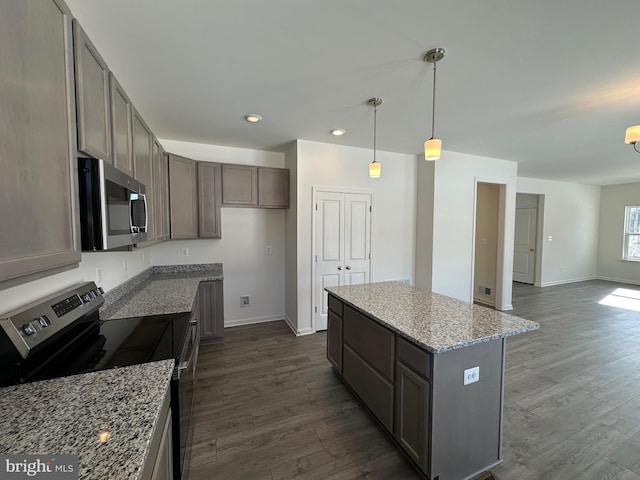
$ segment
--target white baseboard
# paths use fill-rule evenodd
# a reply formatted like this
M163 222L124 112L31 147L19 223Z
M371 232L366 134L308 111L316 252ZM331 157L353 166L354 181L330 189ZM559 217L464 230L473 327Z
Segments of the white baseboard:
M278 315L274 316L269 316L240 319L225 321L225 328L231 328L233 327L247 325L263 323L277 321L286 320L285 315Z
M285 321L289 327L296 336L300 336L307 335L315 333L311 328L306 329L298 331L298 330L293 324L293 323L290 318L286 315L285 314L284 319Z
M595 280L599 278L595 276L588 276L590 277L586 277L571 279L560 280L548 282L542 282L539 287L545 287L558 285L574 283L586 281Z
M495 308L495 302L494 300L489 298L483 297L474 296L474 302L477 302L481 304Z
M513 306L514 305L510 304L506 306L502 309L499 311L511 311L513 310Z
M609 277L598 276L597 279L605 281L635 285L640 285L640 281L634 280L625 279Z

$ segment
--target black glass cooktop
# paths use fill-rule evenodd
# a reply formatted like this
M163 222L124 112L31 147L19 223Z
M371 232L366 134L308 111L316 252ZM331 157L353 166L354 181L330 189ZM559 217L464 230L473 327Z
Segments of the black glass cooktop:
M121 366L125 366L173 358L178 360L189 331L189 313L100 321L80 326L66 335L66 339L61 339L38 356L41 359L51 355L51 351L60 352L53 358L49 357L48 361L38 365L32 364L32 374L29 381L46 379ZM62 349L61 342L67 342Z

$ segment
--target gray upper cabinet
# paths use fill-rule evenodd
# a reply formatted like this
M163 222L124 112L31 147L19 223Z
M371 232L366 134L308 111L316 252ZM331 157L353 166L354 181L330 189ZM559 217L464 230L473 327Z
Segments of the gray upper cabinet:
M77 206L75 164L76 137L71 32L71 15L64 3L51 0L2 2L0 21L0 66L0 219L0 289L31 279L47 271L52 272L77 265L80 259L75 210Z
M198 162L198 207L199 211L198 220L198 234L200 238L221 238L221 223L220 219L221 215L220 209L221 201L221 165L217 163Z
M163 241L167 239L166 232L169 224L165 223L166 219L165 208L168 212L168 204L166 203L168 174L166 162L166 157L162 148L158 141L154 137L153 144L153 181L156 235L155 233L156 241Z
M198 224L197 215L198 211L197 184L197 162L177 155L169 154L169 161L170 225L170 231L171 239L195 239L198 235Z
M268 208L289 208L289 170L287 169L258 167L258 206Z
M162 209L164 230L164 240L170 240L170 207L169 203L170 199L169 194L169 156L163 149L162 151L161 166L163 170L163 180L164 196L163 200Z
M260 167L222 163L222 206L231 207L289 208L289 169Z
M133 121L133 143L134 165L134 178L144 184L147 203L147 241L142 243L141 246L145 246L154 242L156 237L155 222L154 195L152 146L153 144L153 134L137 111L134 110Z
M258 200L257 167L244 165L226 164L222 164L222 204L225 206L239 206L243 207L250 206L257 206Z
M132 132L133 106L126 93L116 79L112 72L110 75L111 111L112 151L113 164L116 168L133 177L134 171L133 163Z
M109 73L108 66L84 32L78 22L74 19L73 23L75 54L75 65L78 143L78 150L93 157L112 163L111 115L110 100Z

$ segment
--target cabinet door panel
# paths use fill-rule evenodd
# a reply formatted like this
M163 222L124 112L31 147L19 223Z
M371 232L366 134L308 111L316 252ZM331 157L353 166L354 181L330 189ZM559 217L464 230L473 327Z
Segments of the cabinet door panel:
M169 157L163 149L162 154L161 167L163 171L163 186L164 192L163 199L162 212L164 217L163 221L164 225L164 240L170 239L170 219L169 196Z
M78 150L111 163L112 159L111 148L112 149L109 95L110 91L108 66L75 19L73 22L76 66L75 70L76 78L76 86L78 134Z
M242 165L226 164L222 164L222 201L223 205L234 206L257 206L257 167Z
M383 376L388 380L393 381L394 375L394 352L395 334L389 330L363 315L349 306L344 305L344 320L343 333L345 342Z
M220 210L221 200L221 168L219 163L198 162L199 224L199 238L221 238L221 223L220 218L221 214Z
M142 246L149 245L155 241L155 219L153 173L152 150L152 134L150 130L146 125L139 113L134 110L133 125L134 178L144 184L147 203L147 241L143 242Z
M163 211L165 188L164 183L166 180L164 176L165 171L162 164L164 157L162 148L156 138L153 141L153 184L154 198L155 220L155 237L157 241L161 241L165 239L165 226L164 222L165 216Z
M0 79L0 216L0 281L12 279L52 269L70 266L79 262L80 258L75 212L77 200L75 165L75 101L73 95L73 51L71 41L71 14L64 4L51 1L3 2L0 18L0 62L2 73Z
M171 154L169 157L169 177L170 217L170 230L172 239L193 239L197 238L197 165L196 161L175 155Z
M281 208L289 208L289 169L283 169L258 167L258 205L262 207Z
M113 157L113 163L116 168L131 176L134 175L132 144L133 146L132 131L133 107L126 93L117 81L115 77L111 73L110 78L111 100L111 120L113 143L112 153Z
M394 387L376 371L363 359L347 345L344 345L343 354L343 374L345 379L348 383L376 417L385 427L389 432L393 432Z
M428 471L428 430L429 408L429 382L415 373L401 362L397 362L396 393L396 408L395 437L409 456L426 472Z
M202 282L199 287L200 318L201 336L201 344L212 343L223 341L224 333L223 282L219 279L218 281Z
M335 366L339 373L343 372L343 320L331 310L328 312L327 333L327 357L331 363Z

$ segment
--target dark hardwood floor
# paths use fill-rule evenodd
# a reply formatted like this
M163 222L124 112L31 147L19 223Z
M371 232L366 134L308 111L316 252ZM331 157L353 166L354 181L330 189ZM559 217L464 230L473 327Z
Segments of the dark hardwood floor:
M514 314L540 322L542 329L508 339L505 395L503 463L493 470L504 480L575 479L640 480L640 288L597 281L542 288L514 283ZM201 347L194 410L193 446L189 462L189 480L214 479L415 479L420 478L330 369L325 356L326 335L320 334L296 338L283 321L227 329L225 345ZM609 299L624 304L625 308L598 304L619 288L635 291L637 300L615 294Z

